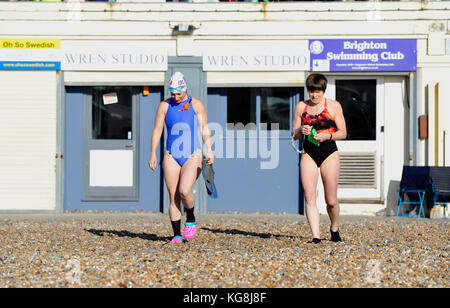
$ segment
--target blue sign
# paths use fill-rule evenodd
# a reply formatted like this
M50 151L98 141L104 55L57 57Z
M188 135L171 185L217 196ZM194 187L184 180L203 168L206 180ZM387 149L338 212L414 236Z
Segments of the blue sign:
M339 71L344 72L381 71L416 71L417 67L417 43L416 39L332 39L328 40L309 40L310 56L310 71L334 72Z
M35 61L0 61L0 70L61 70L61 66L60 62Z

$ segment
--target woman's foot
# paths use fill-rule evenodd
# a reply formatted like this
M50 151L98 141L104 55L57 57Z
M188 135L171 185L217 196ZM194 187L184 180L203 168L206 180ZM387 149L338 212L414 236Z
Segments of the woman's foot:
M186 239L191 239L195 237L197 230L196 225L198 224L195 222L186 222L185 225L183 236Z
M321 239L317 238L313 238L310 242L307 243L312 243L317 244L321 243Z
M339 228L336 232L332 231L331 227L330 226L331 240L331 241L336 242L342 242L342 240L339 233Z
M172 240L171 239L170 244L181 243L183 242L183 240L181 236L174 236Z

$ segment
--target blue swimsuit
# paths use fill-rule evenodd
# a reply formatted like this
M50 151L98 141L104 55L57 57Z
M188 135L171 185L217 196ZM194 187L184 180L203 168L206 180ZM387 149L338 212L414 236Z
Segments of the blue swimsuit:
M171 97L169 101L169 105L165 119L165 123L168 131L166 146L167 151L177 162L181 166L196 152L200 149L200 146L198 134L198 119L192 105L192 97L188 94L188 99L180 103L176 103Z

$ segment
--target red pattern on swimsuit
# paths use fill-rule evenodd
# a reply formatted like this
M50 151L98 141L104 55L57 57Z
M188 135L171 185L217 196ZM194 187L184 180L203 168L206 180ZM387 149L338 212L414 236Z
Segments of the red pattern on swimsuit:
M336 132L337 126L327 108L327 102L325 98L325 103L323 111L317 115L312 115L307 112L307 106L309 105L309 101L306 103L303 114L301 115L301 119L302 125L311 125L315 129L317 133L323 132L328 133L332 133Z

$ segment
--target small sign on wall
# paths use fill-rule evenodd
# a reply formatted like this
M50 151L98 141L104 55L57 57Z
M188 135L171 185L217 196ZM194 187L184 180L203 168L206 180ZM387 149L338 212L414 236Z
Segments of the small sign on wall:
M61 65L59 55L60 43L60 39L51 39L21 38L0 38L0 70L61 70Z
M61 43L61 70L76 71L166 71L168 64L167 51L163 47L144 41L77 41L63 40Z

